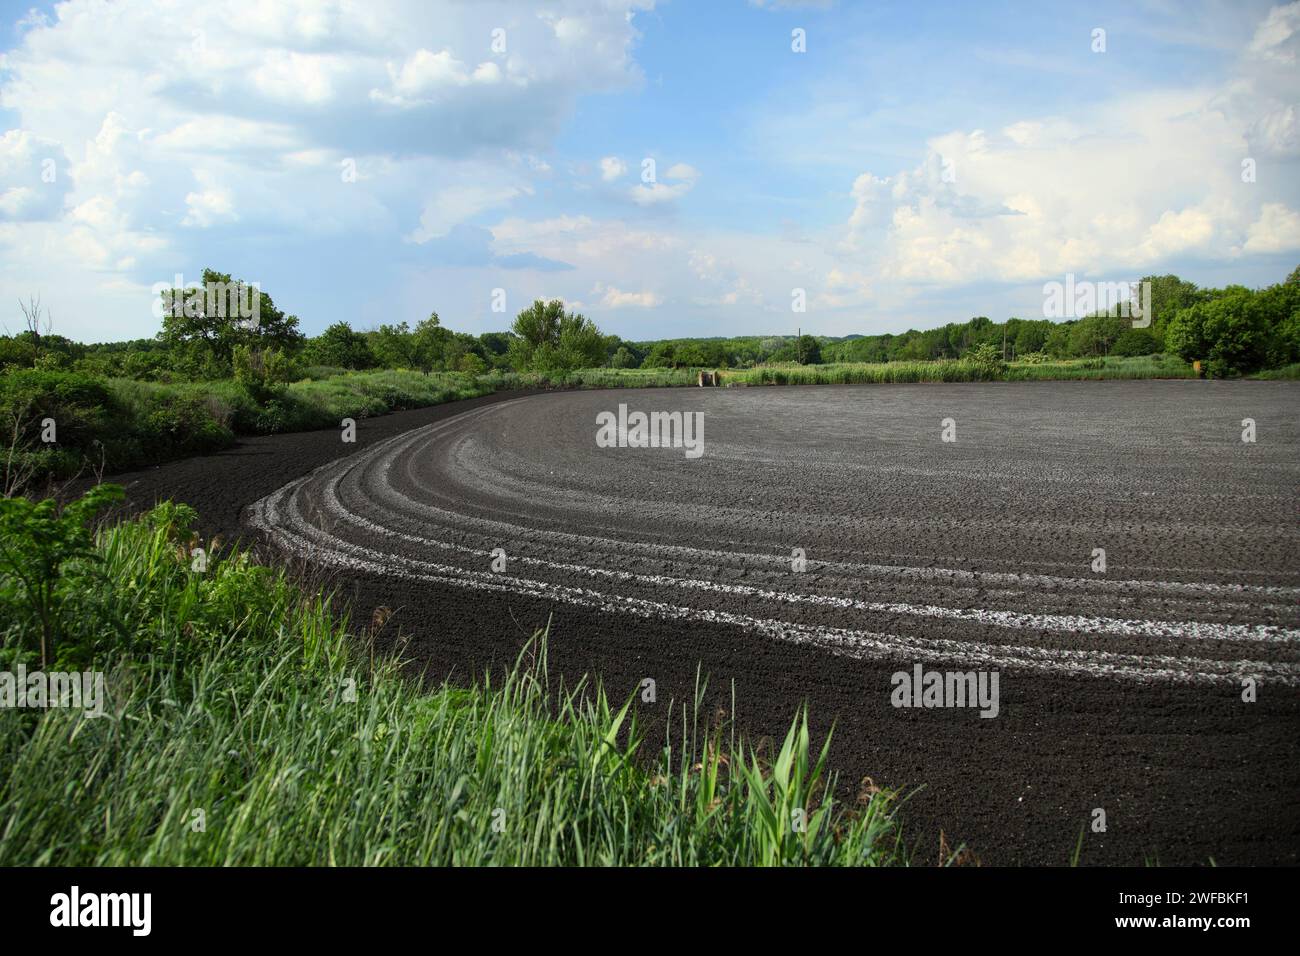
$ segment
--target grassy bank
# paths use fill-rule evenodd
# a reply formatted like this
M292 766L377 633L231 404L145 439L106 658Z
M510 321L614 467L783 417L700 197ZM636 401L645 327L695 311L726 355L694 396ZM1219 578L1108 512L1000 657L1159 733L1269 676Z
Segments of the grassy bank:
M402 677L394 660L376 659L338 623L326 597L303 594L278 571L255 564L245 553L213 554L199 571L192 562L191 510L169 505L91 536L88 521L112 496L64 512L20 499L0 500L0 611L4 619L0 670L40 667L43 646L51 669L106 671L107 716L88 718L80 709L0 709L0 865L557 865L882 865L903 862L890 794L876 793L851 807L832 800L834 780L798 716L778 753L757 754L727 726L709 726L696 705L676 709L665 740L644 740L631 702L610 701L600 689L554 694L547 686L544 642L536 660L491 687L424 691Z
M1255 373L1248 377L1258 380L1296 380L1300 379L1300 363L1295 363L1275 369L1266 370Z
M963 360L941 361L900 361L884 363L836 363L832 364L763 366L750 369L724 371L724 382L751 385L857 384L1075 380L1171 378L1195 378L1192 366L1173 356L1147 356L1143 357L1114 357L1053 361L980 364Z
M499 386L464 374L430 374L396 371L320 375L256 396L234 380L168 384L122 379L103 380L75 372L26 370L0 375L0 456L6 493L20 487L38 491L47 481L100 472L109 474L229 447L241 436L337 427L344 418L360 419L403 409L424 407L489 393Z
M5 491L16 484L39 489L45 481L98 471L109 474L231 446L241 436L337 427L344 418L357 419L517 388L590 388L695 386L699 368L584 369L558 372L421 373L408 371L347 372L320 367L302 380L257 395L233 379L170 385L129 379L99 379L77 372L24 370L0 374L0 442L14 450L3 458ZM723 383L741 385L849 384L1100 379L1192 378L1192 368L1172 355L1009 363L970 360L763 366L723 371ZM1295 377L1297 365L1259 377ZM56 441L45 441L43 422L56 424Z

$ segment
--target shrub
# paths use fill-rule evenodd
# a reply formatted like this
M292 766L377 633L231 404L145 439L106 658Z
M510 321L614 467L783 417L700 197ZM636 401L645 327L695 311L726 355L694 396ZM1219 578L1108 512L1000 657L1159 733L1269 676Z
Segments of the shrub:
M1220 377L1257 371L1264 366L1272 341L1270 324L1264 301L1259 294L1240 286L1233 286L1215 298L1178 311L1170 323L1166 336L1169 346L1185 360L1204 359L1209 374Z
M981 343L966 352L961 360L974 370L975 377L982 380L997 380L1004 376L1006 369L1006 364L999 349L990 343Z
M67 662L72 655L60 653L59 640L65 629L64 598L70 592L66 569L77 562L92 564L99 559L92 546L90 522L99 512L125 497L122 487L103 485L91 489L81 498L61 508L53 498L35 502L22 496L0 499L0 599L9 625L3 645L8 652L39 652L41 667ZM70 588L74 594L82 585L74 579Z
M295 369L292 360L281 350L271 348L263 349L246 346L237 346L233 354L234 379L258 402L264 403L282 394L285 387L294 375Z
M1126 357L1150 355L1160 352L1162 346L1161 341L1148 329L1130 328L1119 334L1111 348L1111 355Z

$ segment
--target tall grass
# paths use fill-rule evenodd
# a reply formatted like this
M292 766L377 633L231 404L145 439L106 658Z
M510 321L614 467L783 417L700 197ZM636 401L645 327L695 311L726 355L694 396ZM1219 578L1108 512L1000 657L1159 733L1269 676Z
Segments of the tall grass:
M1112 357L1027 363L1008 363L1000 371L961 360L935 361L899 361L884 363L833 363L818 365L771 365L723 372L723 383L751 385L801 385L971 382L997 380L1018 381L1108 379L1176 378L1195 377L1190 365L1172 356L1149 356L1133 358Z
M1253 374L1250 378L1261 380L1295 380L1300 379L1300 363L1294 363L1274 369L1261 371Z
M76 666L106 668L110 714L94 719L73 710L0 710L0 865L876 865L903 862L891 795L879 792L854 807L837 802L826 747L814 748L805 714L797 715L779 752L763 756L731 728L702 721L698 698L670 714L668 735L656 744L644 739L633 702L611 701L599 686L549 687L543 634L505 680L466 690L446 685L429 693L404 678L395 659L376 659L347 634L326 597L304 595L278 571L258 566L244 553L215 556L202 574L190 570L188 510L165 507L143 518L98 533L97 562L64 593L86 592L65 615L69 643L85 657ZM0 649L12 662L24 640L12 624Z
M479 381L489 383L497 390L515 388L573 388L666 387L693 386L697 384L699 368L647 368L629 369L593 368L566 371L534 372L493 371L479 377Z
M322 375L295 382L264 402L258 402L233 379L177 385L114 379L108 383L115 397L126 407L141 410L172 399L203 403L215 420L238 435L337 427L343 417L370 417L401 409L423 407L489 393L493 386L462 374L440 373L425 375L415 372L389 370Z

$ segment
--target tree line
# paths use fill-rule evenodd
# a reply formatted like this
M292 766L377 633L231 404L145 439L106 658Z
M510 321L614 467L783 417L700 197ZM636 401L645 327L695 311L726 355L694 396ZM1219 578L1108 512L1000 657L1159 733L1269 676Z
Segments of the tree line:
M451 371L475 374L494 369L550 372L581 368L749 367L770 363L883 362L963 359L968 353L999 354L1003 361L1150 355L1169 351L1188 361L1202 360L1213 376L1241 374L1300 362L1300 266L1283 282L1258 290L1240 286L1208 290L1173 275L1146 277L1151 284L1151 323L1139 329L1116 308L1065 321L1013 318L998 323L984 316L931 329L874 335L830 336L749 336L631 341L603 333L591 319L566 308L561 300L535 301L517 315L509 330L475 335L445 328L436 312L412 325L404 321L359 331L340 320L313 337L302 334L297 316L285 314L264 291L248 289L254 322L215 307L200 287L162 291L162 327L155 338L99 344L77 343L29 321L25 332L0 337L0 367L71 368L104 376L160 381L235 378L251 383L288 379L314 367L354 370L401 368L427 373ZM236 286L230 275L205 269L202 286Z

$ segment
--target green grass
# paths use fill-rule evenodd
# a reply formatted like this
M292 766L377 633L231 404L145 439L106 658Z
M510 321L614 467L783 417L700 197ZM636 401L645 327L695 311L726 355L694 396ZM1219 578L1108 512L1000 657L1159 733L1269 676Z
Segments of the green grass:
M1004 377L1006 381L1124 380L1147 379L1187 379L1196 377L1193 367L1176 356L1163 355L1124 357L1110 356L1103 358L1052 361L1039 364L1009 363Z
M236 434L257 434L336 427L344 417L365 418L403 409L422 407L485 394L493 390L490 384L477 382L464 375L440 373L427 375L405 371L388 371L323 374L290 384L280 393L259 404L233 379L183 385L151 383L115 378L107 384L116 398L128 407L178 399L203 403L213 418Z
M350 372L322 367L309 369L307 377L257 401L234 379L180 384L163 384L124 379L102 380L67 372L10 372L0 375L0 427L8 436L13 415L21 408L26 416L24 441L11 471L30 471L29 486L102 467L109 474L231 446L239 436L338 427L343 418L357 419L482 395L506 389L551 388L683 387L696 385L699 368L588 369L542 373L495 371L476 376L460 373L423 373L400 370ZM723 383L742 385L784 385L1174 378L1194 377L1190 366L1172 355L984 364L966 360L808 365L787 364L723 370ZM38 438L40 420L48 415L59 421L59 444L43 445ZM1261 378L1300 378L1300 365L1257 375Z
M763 385L860 384L960 382L1000 380L1013 381L1172 378L1195 377L1190 365L1172 356L1115 357L1024 363L1008 363L1001 373L963 360L937 361L901 361L885 363L834 363L818 365L773 365L723 372L723 383Z
M1278 368L1258 372L1248 377L1253 379L1264 380L1295 380L1300 379L1300 363L1295 363Z
M697 385L698 368L650 368L628 369L594 368L567 371L533 372L493 371L479 377L479 381L492 385L495 390L521 388L605 388L676 387Z
M22 371L0 374L0 441L9 446L15 419L23 423L17 453L6 463L4 488L13 488L11 476L22 473L29 488L39 488L49 479L64 479L102 468L109 474L232 446L239 436L338 427L343 418L357 419L487 394L498 386L463 374L433 374L399 371L329 374L329 370L315 369L312 375L258 401L233 379L179 384L167 384L124 379L99 380L79 373ZM58 442L51 445L40 440L41 422L48 417L58 422Z
M672 710L664 740L644 740L633 701L610 700L599 686L548 687L543 635L528 649L532 659L495 684L425 691L349 635L326 597L305 595L279 571L257 565L243 552L214 557L202 574L189 569L191 511L166 505L146 517L99 531L92 557L70 560L57 581L62 667L106 669L110 715L94 720L75 710L0 710L0 865L883 865L903 862L892 795L880 792L852 807L837 802L824 744L814 747L804 715L797 715L780 750L760 756L728 727L708 725L697 700ZM15 580L0 575L4 619L0 666L31 658L34 638ZM796 810L806 814L806 829L795 830Z

